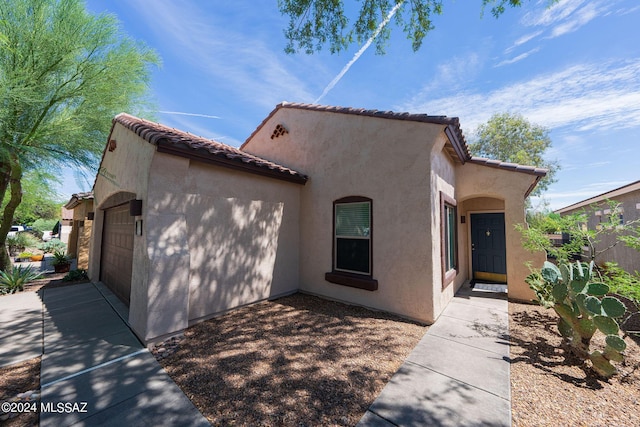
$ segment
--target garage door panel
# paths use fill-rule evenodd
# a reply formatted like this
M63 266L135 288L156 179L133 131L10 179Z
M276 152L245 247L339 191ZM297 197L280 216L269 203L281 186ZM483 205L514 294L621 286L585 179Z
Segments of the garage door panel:
M130 296L133 253L134 217L129 215L128 203L126 204L105 210L101 264L101 281L124 302L128 305Z

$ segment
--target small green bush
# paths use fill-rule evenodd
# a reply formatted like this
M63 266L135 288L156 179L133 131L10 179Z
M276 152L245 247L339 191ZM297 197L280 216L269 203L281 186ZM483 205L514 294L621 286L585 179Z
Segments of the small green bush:
M42 243L36 247L46 253L53 253L65 250L66 246L63 242L58 239L52 239L52 240Z
M624 270L615 262L608 262L604 264L603 281L609 286L612 292L616 293L632 300L637 304L640 304L640 276L637 272L633 275Z
M68 264L70 261L68 256L62 251L55 251L53 255L53 263L51 264L55 265Z
M25 248L30 247L36 247L38 240L34 236L29 233L24 232L20 232L15 234L14 236L7 236L6 243L11 253L14 253L18 251L24 251Z
M65 281L70 281L89 280L89 278L86 270L82 269L77 269L69 272L62 280Z
M39 219L32 223L32 228L39 231L41 235L42 233L43 232L48 231L52 231L58 220L54 219Z
M23 266L16 266L10 272L0 271L0 294L12 294L23 290L25 284L42 277L40 272L35 271L31 266L21 267Z

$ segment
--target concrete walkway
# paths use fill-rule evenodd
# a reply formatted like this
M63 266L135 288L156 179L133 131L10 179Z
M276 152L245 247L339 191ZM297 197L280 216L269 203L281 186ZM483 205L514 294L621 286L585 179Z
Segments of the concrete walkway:
M109 302L120 303L104 286L88 283L66 287L42 290L37 293L24 293L0 298L0 320L19 332L15 337L0 335L0 366L41 355L41 403L46 410L40 413L40 426L100 425L109 426L140 425L182 425L209 426L208 422L166 373L151 354L140 343L117 312ZM4 307L14 307L14 313L4 314ZM24 304L24 309L16 308Z
M472 289L465 284L435 323L431 327L362 418L357 426L456 426L511 426L509 341L508 330L508 305L506 294Z

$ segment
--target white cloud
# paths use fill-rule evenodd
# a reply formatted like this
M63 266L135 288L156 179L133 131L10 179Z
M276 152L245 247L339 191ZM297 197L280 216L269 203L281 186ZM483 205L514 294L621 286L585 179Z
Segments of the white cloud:
M555 210L566 207L579 202L612 190L620 187L629 183L628 181L602 181L599 182L588 184L578 186L565 191L555 191L551 190L545 193L544 197L549 203L550 209Z
M424 97L424 92L399 106L400 110L423 113L452 115L460 117L461 122L466 129L473 129L488 120L492 114L500 112L520 113L530 121L551 128L558 128L566 126L576 126L578 130L587 130L602 127L628 128L640 125L640 58L631 61L576 65L552 73L541 75L532 79L508 84L488 92L467 89L455 93L439 94L440 98Z
M516 48L534 39L542 34L544 32L541 30L539 30L532 33L527 34L517 39L512 46L506 49L505 51L506 55Z
M433 98L433 92L442 92L442 88L446 88L447 92L454 93L462 91L467 83L475 78L482 66L483 59L477 52L473 52L466 55L459 55L437 65L435 74L429 77L429 82L423 86L408 104L410 105L422 103L422 100Z
M578 10L572 18L554 27L551 32L551 37L557 37L575 31L597 17L602 12L597 7L597 3L590 3Z
M265 39L260 39L257 31L246 31L242 28L231 29L215 21L220 17L208 15L194 3L180 3L169 1L154 1L152 8L145 2L134 3L138 13L156 33L155 36L176 55L191 66L196 67L207 74L211 82L223 81L225 87L234 88L240 97L265 107L271 107L285 99L297 100L309 102L315 98L304 82L289 70L290 66L301 58L287 58L282 52L273 50Z
M509 65L520 61L527 58L528 57L532 54L537 52L541 49L539 48L534 48L511 59L504 60L494 66L496 67L500 67L505 65Z
M550 7L546 7L541 11L532 12L528 13L523 17L522 22L525 26L550 26L567 18L581 6L587 0L562 0Z

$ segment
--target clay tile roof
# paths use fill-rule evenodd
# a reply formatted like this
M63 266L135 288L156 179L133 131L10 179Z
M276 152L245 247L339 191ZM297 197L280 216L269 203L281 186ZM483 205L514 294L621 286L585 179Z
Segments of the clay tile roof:
M320 105L314 104L282 102L269 114L257 128L247 139L241 147L242 150L245 146L253 137L269 120L278 110L285 108L346 114L396 120L402 120L437 124L446 126L445 131L451 143L451 147L447 147L453 157L458 159L462 163L471 159L471 155L467 146L457 117L435 116L424 114L418 114L403 112L384 111L368 109Z
M79 205L81 201L88 200L93 200L94 198L93 192L82 192L78 193L73 193L69 201L64 205L65 209L72 209Z
M114 118L114 124L118 123L132 131L145 140L158 147L158 152L168 153L196 160L267 176L303 184L308 180L307 176L301 173L242 151L238 149L219 142L201 137L156 123L135 117L125 113L121 113Z
M548 171L547 169L530 166L526 166L518 164L512 163L504 162L497 160L490 159L478 157L472 157L469 162L473 163L491 167L509 170L519 172L530 174L542 177L546 176Z

